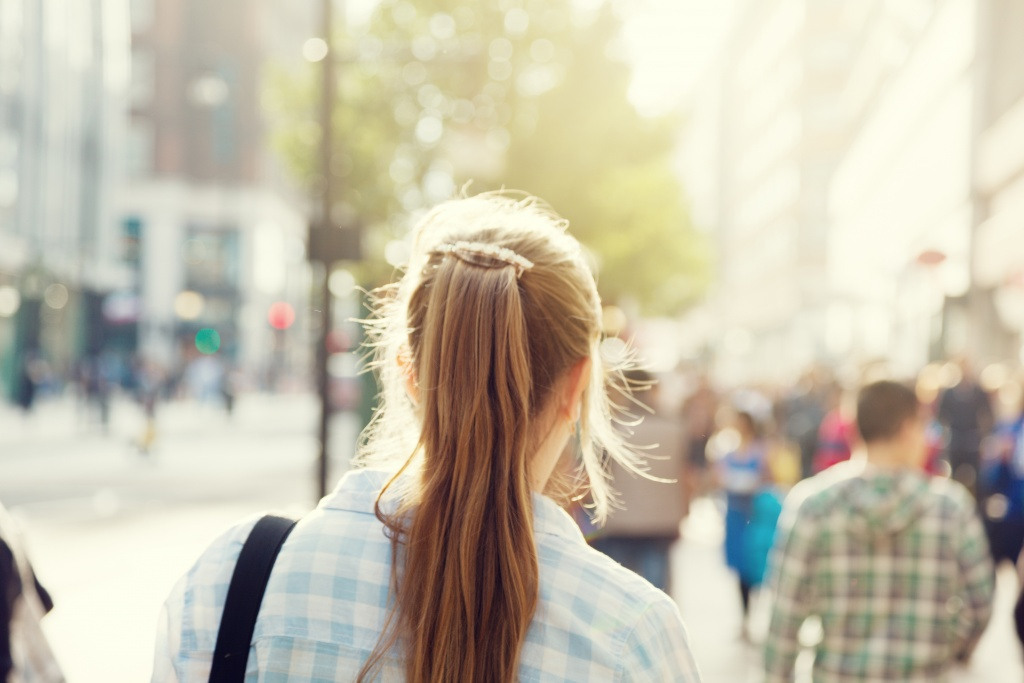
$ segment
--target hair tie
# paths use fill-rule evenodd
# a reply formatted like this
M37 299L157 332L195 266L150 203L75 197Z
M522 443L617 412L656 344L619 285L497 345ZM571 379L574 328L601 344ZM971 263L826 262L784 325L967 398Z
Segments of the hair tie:
M516 277L520 278L524 272L533 268L534 263L516 252L510 249L492 244L479 242L458 241L437 247L432 253L447 255L452 255L469 264L487 268L510 266L516 268Z

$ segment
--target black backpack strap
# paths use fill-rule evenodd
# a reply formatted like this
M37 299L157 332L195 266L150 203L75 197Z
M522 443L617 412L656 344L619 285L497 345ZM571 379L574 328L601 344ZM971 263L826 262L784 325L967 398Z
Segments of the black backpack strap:
M240 551L230 583L218 633L209 679L210 683L241 683L244 679L246 666L257 617L266 587L275 561L283 543L296 524L296 520L267 514L257 522Z
M1015 629L1019 640L1024 644L1024 588L1021 588L1016 601L1014 609L1014 617Z

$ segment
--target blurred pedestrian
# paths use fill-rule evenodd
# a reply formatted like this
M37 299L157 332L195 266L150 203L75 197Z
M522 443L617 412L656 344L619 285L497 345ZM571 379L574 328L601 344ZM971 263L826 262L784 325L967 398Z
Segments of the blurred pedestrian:
M1024 546L1024 401L1015 413L999 423L987 444L981 465L978 487L979 505L994 560L997 564L1003 561L1016 562Z
M225 411L228 417L232 416L234 412L237 397L241 382L240 371L237 367L232 366L225 369L220 378L220 391L224 404Z
M959 377L957 382L940 395L937 411L937 417L947 430L948 438L946 453L953 478L965 485L974 496L977 492L977 480L980 468L981 444L994 425L994 413L989 395L981 386L975 377L972 365L966 356L961 356L956 361Z
M828 388L826 401L827 411L820 424L815 455L813 461L812 469L815 475L837 464L850 459L854 445L856 434L852 407L846 393L840 384L834 384Z
M930 373L922 371L918 376L914 386L914 390L920 403L925 422L926 454L923 469L930 474L937 476L950 476L949 467L944 457L945 447L945 429L937 417L938 401L939 393L933 377Z
M144 423L142 432L139 437L137 444L140 454L144 456L149 455L157 437L157 425L156 418L157 406L164 388L164 372L160 365L153 361L145 358L140 358L136 360L134 371L134 387L137 400L143 411Z
M570 441L579 449L599 520L609 503L604 458L631 463L635 458L612 425L605 380L615 375L599 355L601 304L579 244L564 232L565 223L533 199L487 194L445 203L427 214L415 230L411 261L400 284L378 291L376 318L370 323L382 385L381 402L352 470L314 512L301 520L282 547L267 586L248 659L249 677L290 681L361 680L456 681L569 680L700 680L678 610L669 597L589 546L566 512L546 494L557 490L551 476ZM160 626L154 680L206 681L233 565L253 523L233 527L207 550L169 596Z
M101 428L105 434L109 429L111 397L115 385L118 379L116 360L110 351L90 355L83 364L81 380L83 384L86 403L94 409Z
M222 359L211 355L200 355L188 362L183 372L182 383L187 395L202 403L212 404L225 402L224 386L226 370Z
M14 400L23 413L28 414L34 405L39 385L41 381L40 370L40 363L35 352L28 352L24 357L18 369L14 385Z
M1022 645L1024 645L1024 551L1017 559L1018 592L1014 607L1013 615L1016 634Z
M777 535L772 573L773 603L766 650L766 683L793 681L794 664L801 647L797 634L807 617L820 617L823 636L815 651L814 681L942 681L953 662L968 659L990 618L995 578L984 534L969 493L957 482L927 475L921 468L926 449L923 415L913 390L897 382L881 381L862 388L856 405L856 421L867 456L838 465L797 485L786 500Z
M22 546L19 530L5 509L0 505L0 585L2 592L0 599L0 679L6 683L58 683L64 680L60 667L47 641L40 624L42 617L54 607L51 597L38 581Z
M624 427L628 432L627 441L641 450L648 462L643 476L614 462L610 468L612 476L611 485L617 491L620 505L611 511L605 524L590 544L666 593L671 591L670 549L680 536L680 526L686 513L684 482L686 442L679 420L667 418L659 404L659 392L653 375L643 369L626 373L634 399L652 410L652 414L642 414L642 422L631 427Z
M715 463L716 480L726 496L724 549L726 564L737 573L743 618L742 636L747 637L747 620L750 610L751 593L760 583L763 576L764 558L751 555L752 544L748 537L755 514L755 500L771 483L768 455L768 445L765 440L763 424L748 410L737 410L729 427L733 432L734 442Z
M697 376L696 385L693 390L683 401L681 413L688 440L686 467L684 476L685 502L687 506L696 498L705 494L709 483L707 449L709 440L715 432L716 420L720 399L707 373L702 373Z
M779 421L782 433L790 443L798 449L800 462L801 478L805 478L813 474L813 460L817 450L819 429L827 409L827 400L820 376L822 372L814 368L804 373L792 391L785 395L778 405Z

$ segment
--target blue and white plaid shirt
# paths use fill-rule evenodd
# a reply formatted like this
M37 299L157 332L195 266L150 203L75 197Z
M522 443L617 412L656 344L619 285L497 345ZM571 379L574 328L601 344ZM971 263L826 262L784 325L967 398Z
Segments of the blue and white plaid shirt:
M363 470L348 473L330 495L295 528L279 555L263 601L248 662L246 681L330 682L354 680L378 641L387 613L391 559L391 547L373 510L376 497L388 474ZM571 518L550 499L534 494L534 524L540 568L540 600L521 654L519 679L523 681L700 681L699 675L677 607L665 594L588 546ZM256 519L236 525L213 543L178 583L165 603L159 626L153 681L206 682L227 589L238 554ZM393 656L385 661L381 680L402 681L403 663Z

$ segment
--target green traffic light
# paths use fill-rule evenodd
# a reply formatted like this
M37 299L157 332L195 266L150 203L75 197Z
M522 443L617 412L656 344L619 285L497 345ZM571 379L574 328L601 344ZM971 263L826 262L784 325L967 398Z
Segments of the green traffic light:
M217 353L221 345L221 339L219 334L215 329L209 328L203 328L198 330L195 336L195 345L198 351L203 354L210 355Z

